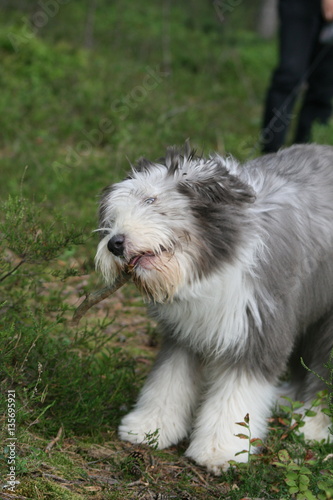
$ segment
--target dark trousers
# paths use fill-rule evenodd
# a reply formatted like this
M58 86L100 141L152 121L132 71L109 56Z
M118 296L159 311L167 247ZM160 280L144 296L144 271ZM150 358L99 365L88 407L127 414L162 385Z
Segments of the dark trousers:
M324 24L324 20L321 13L321 0L279 0L280 31L279 36L280 41L278 66L273 75L266 101L262 134L262 152L270 152L277 151L284 143L291 119L296 98L305 85L305 94L300 113L294 142L299 143L309 142L311 138L311 130L313 122L327 123L332 111L333 83L333 45L323 45L318 40L320 32Z

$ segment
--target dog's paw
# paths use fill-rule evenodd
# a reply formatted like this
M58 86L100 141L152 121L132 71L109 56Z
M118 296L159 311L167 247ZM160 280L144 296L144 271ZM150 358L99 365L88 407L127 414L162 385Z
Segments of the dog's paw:
M331 421L330 417L326 414L322 412L323 407L319 406L314 408L316 415L312 416L305 416L303 420L305 425L299 428L299 432L304 434L304 436L307 441L322 441L320 440L333 441L332 435L330 431ZM310 405L308 407L312 408ZM303 410L299 410L300 412Z
M139 410L135 410L123 418L119 427L118 431L120 439L138 444L144 443L157 448L162 449L177 443L180 440L186 435L186 431L171 415L167 415L167 412L161 413L151 412Z
M220 447L217 443L208 446L206 442L193 441L185 453L186 456L191 459L199 465L207 468L207 470L217 476L230 467L230 461L243 462L248 462L248 453L243 453L236 455L241 449L229 446Z

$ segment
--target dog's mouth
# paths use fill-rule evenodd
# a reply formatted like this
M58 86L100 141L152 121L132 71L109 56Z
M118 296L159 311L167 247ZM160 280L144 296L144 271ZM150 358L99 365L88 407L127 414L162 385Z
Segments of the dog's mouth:
M151 252L145 252L134 256L129 260L128 264L128 268L132 269L139 265L140 261L144 258L153 258L157 255Z
M151 251L143 252L140 253L135 255L130 258L127 264L127 269L130 273L131 272L136 268L139 266L149 269L155 267L154 264L154 260L160 256L160 253L167 251L164 247L160 247L161 252L157 254Z

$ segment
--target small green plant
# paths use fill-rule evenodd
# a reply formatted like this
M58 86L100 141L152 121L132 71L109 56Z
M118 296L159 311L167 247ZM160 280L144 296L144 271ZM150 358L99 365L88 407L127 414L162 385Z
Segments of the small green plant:
M159 434L160 430L158 429L154 430L156 431L150 432L145 434L145 442L152 448L156 450L158 449L159 439Z
M68 225L63 216L56 212L49 210L45 216L45 209L42 204L37 204L20 196L9 196L7 200L0 203L0 210L4 217L0 221L0 248L2 249L1 262L2 274L0 277L1 282L13 275L18 268L24 264L44 264L52 260L56 257L63 251L73 245L83 244L83 229ZM10 251L12 255L5 254L6 251ZM11 261L15 260L15 264Z
M322 479L317 482L316 488L311 483L311 479L313 472L309 466L314 465L315 461L309 461L307 464L303 463L299 464L292 460L289 453L286 449L283 449L278 452L277 456L278 460L272 463L278 467L285 470L284 480L288 487L288 493L298 500L325 500L333 498L333 477L331 472L325 470L321 472Z
M248 431L248 434L240 433L236 434L236 437L243 439L248 441L248 448L236 453L236 456L243 454L248 454L248 462L249 464L257 459L257 457L255 453L255 449L263 446L263 443L261 439L252 436L251 431L250 421L250 417L248 413L242 422L237 422L237 426L238 425L244 428ZM228 462L233 465L237 464L237 462L232 461Z
M309 488L311 472L309 468L303 465L299 465L294 462L291 458L287 450L283 449L278 452L278 457L279 461L274 462L274 465L281 467L285 469L285 482L288 486L290 496L291 495L296 495L297 500L316 500L316 498L313 494Z

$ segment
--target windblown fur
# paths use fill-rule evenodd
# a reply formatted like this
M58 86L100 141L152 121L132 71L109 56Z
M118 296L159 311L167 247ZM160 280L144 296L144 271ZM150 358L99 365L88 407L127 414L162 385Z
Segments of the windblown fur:
M317 392L326 387L322 380L302 368L300 358L321 377L327 377L326 364L333 346L333 148L313 145L295 146L241 165L235 159L213 155L208 158L197 157L186 145L184 149L168 148L165 158L153 163L143 159L135 166L127 179L106 189L102 196L100 207L100 240L95 261L107 282L112 282L125 267L132 269L134 281L149 304L149 313L158 321L164 339L160 354L132 412L122 420L119 430L122 439L138 443L147 441L147 435L158 429L159 448L164 448L190 436L190 446L185 454L215 473L228 466L228 460L246 460L246 455L234 455L242 449L242 442L235 436L239 431L236 424L249 413L252 437L264 438L267 426L266 422L276 397L279 378L289 366L292 382L292 395L309 407ZM328 439L329 418L318 410L317 416L310 419L302 429L307 439Z

